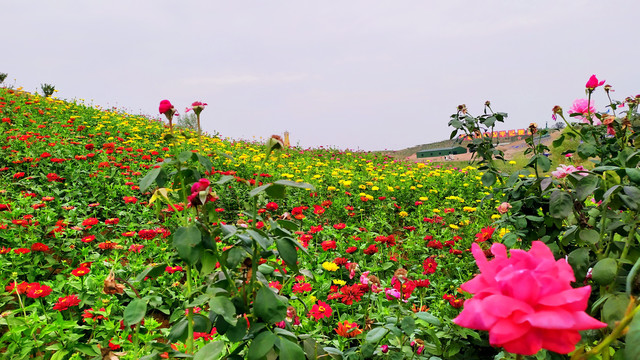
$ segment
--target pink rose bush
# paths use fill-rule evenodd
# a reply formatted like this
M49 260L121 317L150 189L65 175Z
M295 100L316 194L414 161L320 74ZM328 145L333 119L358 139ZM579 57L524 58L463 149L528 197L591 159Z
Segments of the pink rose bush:
M495 258L489 261L478 244L472 244L472 251L480 271L479 275L461 286L462 290L475 295L464 303L464 309L452 322L467 328L489 331L489 341L494 346L502 347L508 352L524 355L533 355L543 348L561 354L566 354L574 350L581 337L578 331L601 328L608 325L588 316L585 311L591 291L591 286L572 288L570 284L576 280L571 267L564 258L556 261L550 249L542 241L534 241L529 251L512 249L508 258L505 244L494 243L490 249Z

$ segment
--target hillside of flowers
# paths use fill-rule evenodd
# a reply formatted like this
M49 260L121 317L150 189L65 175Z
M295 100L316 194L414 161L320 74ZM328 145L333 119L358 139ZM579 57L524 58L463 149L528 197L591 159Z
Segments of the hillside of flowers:
M206 359L371 359L496 359L535 354L537 358L557 358L563 354L589 356L624 348L624 335L637 337L640 320L634 321L638 248L634 226L638 220L637 160L603 164L591 171L562 165L553 176L539 174L551 170L533 139L531 169L505 175L497 166L490 139L475 139L471 145L482 160L479 167L460 168L399 161L377 153L286 147L277 135L262 143L230 140L171 125L174 109L167 99L159 107L170 123L8 88L0 88L1 147L0 169L0 353L11 359L152 359L183 358ZM473 118L460 106L449 125L468 134L491 128L505 117L501 113ZM577 154L607 159L598 149L576 149ZM195 102L190 109L200 116L206 119L206 103ZM633 126L611 120L606 126L632 132ZM576 135L589 129L567 122ZM616 354L634 359L632 350ZM602 197L611 211L596 204ZM627 146L630 160L638 152Z

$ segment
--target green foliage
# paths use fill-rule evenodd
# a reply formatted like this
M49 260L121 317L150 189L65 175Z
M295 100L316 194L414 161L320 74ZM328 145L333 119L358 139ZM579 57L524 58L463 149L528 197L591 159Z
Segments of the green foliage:
M43 94L45 97L49 97L52 96L55 91L55 86L51 85L52 84L41 84L41 90Z

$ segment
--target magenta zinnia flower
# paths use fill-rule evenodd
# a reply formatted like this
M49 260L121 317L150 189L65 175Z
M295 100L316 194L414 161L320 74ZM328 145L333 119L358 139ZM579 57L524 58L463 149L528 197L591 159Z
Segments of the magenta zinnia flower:
M563 354L573 351L581 337L578 331L601 328L608 325L589 316L585 312L591 290L590 286L572 289L571 284L575 279L572 268L565 259L555 260L552 251L541 241L533 241L530 251L515 249L510 251L511 257L507 257L506 245L494 243L491 248L491 253L496 257L489 262L478 244L472 244L472 251L480 271L479 275L461 286L462 290L471 293L473 297L465 302L464 309L453 322L461 326L473 329L489 331L489 341L494 346L499 346L512 353L532 356L542 348Z

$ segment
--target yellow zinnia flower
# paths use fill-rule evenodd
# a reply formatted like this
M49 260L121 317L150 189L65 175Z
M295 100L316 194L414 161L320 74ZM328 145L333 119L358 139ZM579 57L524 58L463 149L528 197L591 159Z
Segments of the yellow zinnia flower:
M333 271L337 271L339 267L338 266L338 265L332 262L327 262L329 261L322 263L322 266L325 270L333 272Z

